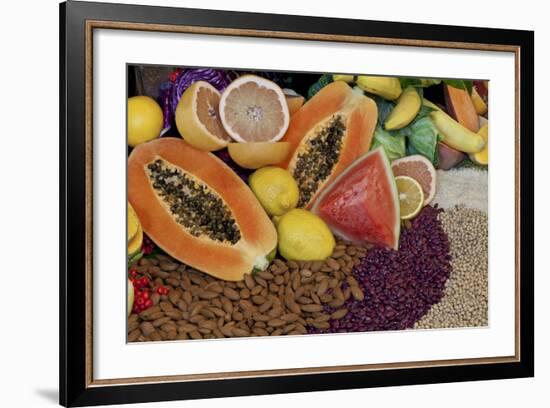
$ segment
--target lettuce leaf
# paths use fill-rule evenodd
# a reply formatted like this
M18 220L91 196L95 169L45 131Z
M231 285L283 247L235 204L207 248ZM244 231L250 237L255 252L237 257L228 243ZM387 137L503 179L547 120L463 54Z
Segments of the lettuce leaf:
M310 86L307 97L310 99L318 92L324 87L330 83L333 82L332 75L328 74L323 74L315 83Z
M404 89L409 86L411 86L419 88L423 88L427 87L441 83L441 79L424 78L402 77L400 79L401 87Z
M411 132L407 135L408 149L408 154L420 154L424 156L433 163L436 163L437 157L437 143L440 137L438 132L429 116L424 116L414 121L409 127Z
M377 123L383 128L386 119L395 106L395 103L384 99L377 95L366 92L363 93L369 98L373 99L377 106L378 112L378 118Z
M382 125L378 125L375 130L372 144L371 145L371 150L372 150L380 146L382 146L386 154L390 161L406 156L406 145L405 136L401 135L394 134L394 132L390 132L383 129Z

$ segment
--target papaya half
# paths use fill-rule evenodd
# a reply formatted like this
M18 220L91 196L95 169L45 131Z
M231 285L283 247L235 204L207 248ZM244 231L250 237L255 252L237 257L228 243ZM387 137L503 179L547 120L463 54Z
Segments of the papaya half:
M242 280L244 273L250 273L255 269L264 269L269 265L268 255L277 246L277 234L274 226L249 188L226 164L210 153L195 149L180 138L161 138L137 146L132 152L128 160L128 199L138 216L144 231L157 245L174 258L194 268L221 279L233 281Z
M299 207L310 208L324 187L337 176L356 159L369 150L377 120L378 111L374 101L361 93L354 92L349 85L342 81L336 81L324 87L297 111L291 118L289 127L282 141L291 143L292 151L287 161L281 164L287 168L296 180L300 191Z

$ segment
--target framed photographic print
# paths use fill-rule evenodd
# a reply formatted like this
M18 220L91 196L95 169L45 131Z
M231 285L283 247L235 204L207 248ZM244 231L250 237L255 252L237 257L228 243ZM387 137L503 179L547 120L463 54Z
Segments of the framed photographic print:
M61 87L60 404L78 406L522 377L534 376L533 279L533 150L533 32L525 31L95 3L69 1L60 5Z

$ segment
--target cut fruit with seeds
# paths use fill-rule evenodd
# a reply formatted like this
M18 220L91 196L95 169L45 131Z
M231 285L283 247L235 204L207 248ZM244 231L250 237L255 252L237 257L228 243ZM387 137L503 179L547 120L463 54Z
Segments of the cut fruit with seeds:
M407 176L399 176L395 178L397 187L400 205L400 212L402 220L410 219L416 216L422 208L424 203L424 196L422 188L418 182L412 178Z
M287 130L289 123L289 111L285 96L278 85L267 79L252 75L244 75L231 83L222 94L219 105L221 122L229 135L235 140L241 142L274 142L280 140Z

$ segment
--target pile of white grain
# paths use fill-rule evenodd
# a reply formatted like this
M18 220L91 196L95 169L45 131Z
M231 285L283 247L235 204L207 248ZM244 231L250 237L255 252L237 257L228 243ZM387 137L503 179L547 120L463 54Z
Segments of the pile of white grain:
M437 203L439 207L446 209L454 208L458 205L462 205L466 207L476 209L486 213L488 212L488 171L472 168L459 168L446 171L437 170L437 179L436 194L432 203Z
M432 328L470 327L487 326L488 320L488 172L480 169L472 168L460 168L447 171L438 170L436 195L433 201L446 210L439 217L443 228L449 237L452 271L446 285L444 295L441 301L433 306L423 318L415 324L415 328L425 329Z

